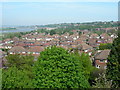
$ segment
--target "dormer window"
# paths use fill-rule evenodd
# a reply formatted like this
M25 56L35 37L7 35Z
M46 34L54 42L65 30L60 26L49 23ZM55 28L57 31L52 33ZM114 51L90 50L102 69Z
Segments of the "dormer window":
M103 58L102 60L101 58L100 62L104 62Z

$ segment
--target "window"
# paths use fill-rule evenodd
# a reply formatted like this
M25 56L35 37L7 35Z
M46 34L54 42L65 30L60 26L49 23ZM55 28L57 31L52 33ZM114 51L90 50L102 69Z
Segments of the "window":
M89 56L93 55L92 54L92 52L89 52Z
M10 54L13 54L13 52L10 52Z
M103 58L102 60L101 58L100 62L104 62Z
M107 60L105 60L105 63L107 63Z
M85 52L88 52L88 50L85 50Z
M39 52L36 52L36 54L39 54Z
M27 53L30 54L30 52Z
M35 52L32 53L35 54Z
M100 68L100 65L96 65L96 68Z

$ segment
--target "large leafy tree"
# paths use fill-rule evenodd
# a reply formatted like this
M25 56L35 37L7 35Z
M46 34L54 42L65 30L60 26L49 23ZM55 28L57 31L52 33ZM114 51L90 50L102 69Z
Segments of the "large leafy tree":
M62 48L59 48L54 46L52 47L48 47L45 51L44 50L41 54L38 60L35 64L34 67L34 71L35 77L33 81L34 83L34 87L37 88L87 88L89 87L89 83L87 78L83 75L85 74L83 70L82 71L83 67L83 66L80 60L79 60L80 58L76 55L72 53L73 54L69 53L68 52L68 51Z
M91 78L90 75L92 72L96 70L97 69L93 66L92 65L92 61L90 59L89 55L85 53L83 53L79 54L78 51L76 51L74 52L77 57L79 57L78 60L80 60L81 65L82 63L84 73L87 79L90 79Z
M90 73L94 71L95 69L92 65L92 61L90 59L88 54L83 53L80 55L80 59L82 63L84 72L85 72L85 76L89 79L90 77Z
M115 88L116 86L116 88L120 87L120 31L118 34L118 38L115 39L113 43L113 46L111 50L110 54L108 58L107 71L107 77L112 80L113 80L113 85L111 85Z
M82 69L84 72L85 77L89 80L90 85L92 85L94 81L97 76L93 74L95 73L94 72L98 71L99 70L92 65L92 61L90 59L89 55L85 53L83 53L79 54L78 51L73 52L76 53L74 54L80 58L77 60L80 60L80 62L83 66L83 69Z
M27 75L27 71L25 70L20 70L15 66L13 66L5 70L4 68L2 71L2 88L31 88L32 86L30 85L32 85L30 77Z
M23 69L32 69L30 68L34 63L34 57L32 56L25 56L16 54L14 55L9 55L6 57L7 61L7 63L5 65L8 67L12 67L14 65L18 67L16 68Z
M51 30L50 33L50 35L52 35L56 34L56 31L55 30Z
M13 55L9 55L6 57L7 59L6 67L8 68L2 70L2 87L5 88L31 88L32 82L31 82L33 78L32 68L33 64L33 59L35 59L31 56L14 55Z

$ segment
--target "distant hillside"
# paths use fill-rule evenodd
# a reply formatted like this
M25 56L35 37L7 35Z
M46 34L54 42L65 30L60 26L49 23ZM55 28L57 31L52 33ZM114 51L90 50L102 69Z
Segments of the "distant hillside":
M0 28L0 30L15 30L17 28Z

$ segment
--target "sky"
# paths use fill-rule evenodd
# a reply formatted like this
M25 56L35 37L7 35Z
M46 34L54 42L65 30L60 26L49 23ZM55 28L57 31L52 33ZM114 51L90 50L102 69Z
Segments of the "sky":
M2 25L43 25L47 24L64 23L85 22L102 21L117 21L118 19L118 0L95 0L88 0L84 1L76 0L49 0L49 3L48 0L38 0L40 1L34 0L34 2L30 0L24 0L24 2L17 0L18 1L12 0L3 0L1 4L3 5L1 6L0 4L0 13L2 13L2 15L0 15L0 18L2 22Z
M0 0L3 2L118 2L120 0Z

